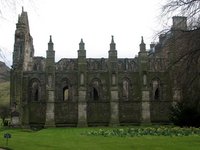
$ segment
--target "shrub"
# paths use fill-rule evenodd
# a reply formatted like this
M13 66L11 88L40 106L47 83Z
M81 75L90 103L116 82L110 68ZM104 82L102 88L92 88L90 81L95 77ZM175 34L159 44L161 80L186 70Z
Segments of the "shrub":
M200 113L198 109L198 105L194 104L189 104L185 102L179 102L171 108L170 120L176 125L182 127L186 126L189 127L200 127Z
M143 136L147 135L156 136L184 136L195 135L199 135L200 137L200 129L198 128L189 128L171 127L135 127L134 128L112 129L105 129L93 130L86 133L88 135L99 136L110 137L108 136L126 137Z

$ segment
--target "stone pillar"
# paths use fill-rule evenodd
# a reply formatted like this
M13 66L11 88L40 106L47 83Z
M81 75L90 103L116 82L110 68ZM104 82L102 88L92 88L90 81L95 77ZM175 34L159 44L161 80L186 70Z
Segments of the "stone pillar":
M150 116L150 103L149 90L142 90L142 95L141 110L141 123L144 124L149 124L151 123Z
M51 36L50 35L50 40L48 44L47 56L46 61L46 114L45 127L54 127L55 125L55 111L54 113L55 107L55 51L53 49L53 44Z
M118 95L118 91L117 89L115 90L111 90L111 94L110 105L110 121L109 125L111 126L115 126L119 125L119 100Z
M86 90L84 89L79 89L78 104L78 122L77 126L80 127L86 127L87 125L87 109L86 94Z
M145 44L142 36L140 47L139 58L139 73L140 77L141 93L142 98L141 101L141 123L144 124L149 124L151 123L150 106L150 96L148 84L148 52L146 50L146 44Z
M87 125L87 109L86 90L87 92L86 87L87 72L86 69L86 54L85 45L82 39L81 40L80 44L79 42L78 59L78 91L78 122L77 126L80 127L86 127Z
M112 35L111 44L110 42L109 59L109 63L108 67L109 69L109 73L110 95L110 120L109 125L111 126L115 126L119 125L119 104L118 87L118 69L117 62L118 64L117 58L117 54L116 45L114 41L114 37Z
M54 104L55 94L53 90L47 90L47 97L46 112L46 116L45 127L53 127L55 126L54 109L55 109L54 106L55 108Z

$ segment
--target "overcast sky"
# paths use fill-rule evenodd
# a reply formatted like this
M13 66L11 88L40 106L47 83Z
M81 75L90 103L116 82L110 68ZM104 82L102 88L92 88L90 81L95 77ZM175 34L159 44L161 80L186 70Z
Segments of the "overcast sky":
M49 35L51 35L54 43L54 48L56 52L56 61L64 57L69 58L77 58L78 45L81 39L85 42L85 46L87 57L98 58L102 57L107 58L108 56L109 45L111 41L111 35L114 35L117 51L118 49L118 57L125 58L129 58L134 57L138 53L141 40L141 36L144 36L144 41L149 49L149 44L153 41L153 37L160 28L161 18L159 18L161 4L161 0L143 0L139 1L129 0L42 0L38 0L33 4L24 4L24 10L28 12L30 31L33 38L35 51L35 55L46 57L47 44L49 40ZM15 25L17 21L17 17L21 12L21 8L17 7L15 11L11 13L4 13L4 18L1 18L0 31L0 46L10 53L13 51L14 37ZM11 60L11 56L9 56L8 60Z

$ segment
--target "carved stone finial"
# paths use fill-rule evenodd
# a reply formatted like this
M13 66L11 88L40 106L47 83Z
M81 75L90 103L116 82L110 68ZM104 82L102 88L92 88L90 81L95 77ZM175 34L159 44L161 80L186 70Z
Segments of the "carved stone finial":
M81 39L81 40L79 44L79 50L85 50L84 44L85 45L82 38Z
M141 43L144 44L144 40L142 35L141 38Z
M116 50L115 46L116 46L115 42L114 41L114 36L112 35L111 37L110 50Z
M111 43L114 43L114 36L112 34L111 38L112 37Z
M52 35L50 35L50 39L49 43L52 43Z
M143 35L141 38L140 50L141 52L145 52L146 50L146 44L144 42Z

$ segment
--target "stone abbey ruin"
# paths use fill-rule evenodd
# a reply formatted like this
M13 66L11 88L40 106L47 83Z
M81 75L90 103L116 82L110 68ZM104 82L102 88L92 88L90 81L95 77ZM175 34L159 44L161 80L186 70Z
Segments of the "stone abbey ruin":
M46 58L34 56L34 49L32 37L29 30L28 13L22 10L21 14L16 25L14 49L13 54L13 63L11 71L11 102L12 113L11 122L13 126L20 126L24 127L33 126L51 127L56 126L85 126L108 125L150 124L153 123L169 123L169 108L173 102L178 101L181 96L180 89L177 87L173 77L173 70L168 69L169 64L173 61L174 49L163 46L173 36L175 32L182 32L187 29L187 18L177 16L173 18L173 24L170 32L166 35L160 35L158 44L150 44L150 48L148 51L142 37L139 51L137 57L121 59L117 55L116 45L114 41L114 37L111 38L110 49L108 52L108 58L87 58L83 40L79 44L78 56L76 59L64 58L55 63L55 54L53 41L51 36L48 45L48 49L46 52Z

